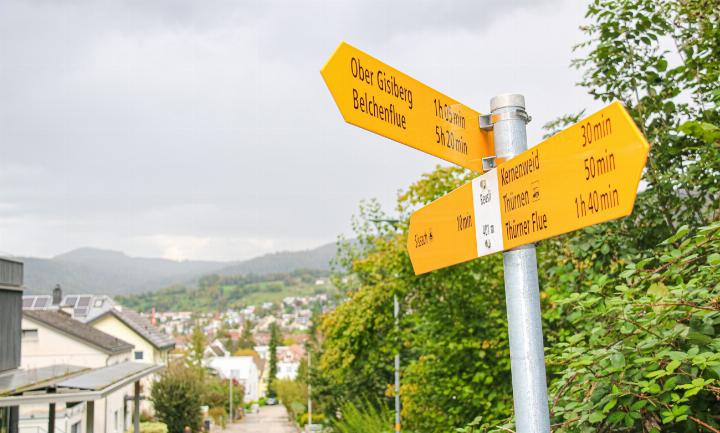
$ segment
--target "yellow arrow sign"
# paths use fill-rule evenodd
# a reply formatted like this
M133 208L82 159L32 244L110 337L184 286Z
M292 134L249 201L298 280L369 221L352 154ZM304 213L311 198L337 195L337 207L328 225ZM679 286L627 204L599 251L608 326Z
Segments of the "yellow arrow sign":
M629 215L632 211L639 183L650 147L621 103L616 102L570 127L414 213L411 217L407 246L415 272L419 274L565 233L595 224Z
M480 129L478 119L479 113L440 93L344 42L338 47L321 71L323 77L345 121L474 171L482 172L482 159L492 154L492 141L489 133Z

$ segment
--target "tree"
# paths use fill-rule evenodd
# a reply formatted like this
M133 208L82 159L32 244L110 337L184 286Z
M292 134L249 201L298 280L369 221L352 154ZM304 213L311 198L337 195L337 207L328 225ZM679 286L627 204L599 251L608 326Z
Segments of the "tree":
M173 363L161 374L159 379L153 385L150 398L154 406L158 418L168 426L168 433L182 433L184 428L188 426L194 430L198 430L201 422L200 406L203 393L201 377L196 370L179 363Z
M252 333L252 322L249 320L245 320L239 342L238 343L238 349L253 349L255 346L255 342Z
M193 365L198 366L202 366L202 361L204 357L204 351L207 344L207 340L202 328L198 322L196 322L191 334L190 342L189 346L190 352L190 361Z
M278 325L276 323L272 323L271 328L271 336L269 344L269 365L268 388L268 396L272 397L276 396L275 382L277 379L277 373L278 369L277 362L277 347L278 347L280 338Z
M226 317L223 315L220 327L216 333L216 337L230 353L234 352L237 348L237 342L232 340L230 333L230 327Z
M204 379L203 386L202 404L212 408L217 408L216 413L222 413L227 414L229 410L229 379L222 379L216 376L207 375ZM233 379L233 408L236 409L242 407L244 396L244 387Z
M276 380L275 385L276 394L281 403L285 406L289 414L295 419L306 411L306 404L308 396L307 391L307 385L299 381L286 379Z

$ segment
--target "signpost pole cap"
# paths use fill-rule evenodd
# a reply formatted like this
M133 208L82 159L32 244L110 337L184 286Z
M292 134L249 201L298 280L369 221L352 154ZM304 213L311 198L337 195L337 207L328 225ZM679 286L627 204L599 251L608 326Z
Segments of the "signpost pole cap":
M508 93L495 96L491 99L490 104L490 110L494 111L501 108L510 107L519 107L523 109L525 108L525 99L523 95L519 94Z

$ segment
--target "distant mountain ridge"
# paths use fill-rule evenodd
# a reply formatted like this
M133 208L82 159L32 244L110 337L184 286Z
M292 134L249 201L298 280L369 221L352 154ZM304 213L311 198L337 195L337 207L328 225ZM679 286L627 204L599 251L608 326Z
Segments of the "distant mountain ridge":
M301 269L329 270L329 262L335 256L336 244L330 243L310 250L280 252L268 254L243 261L228 262L216 261L176 261L159 258L143 258L131 257L122 252L92 248L80 248L48 259L28 257L14 257L24 262L25 287L28 294L49 294L56 284L61 284L67 293L100 293L112 295L122 295L142 293L178 284L194 285L201 276L213 274L226 275L283 273Z

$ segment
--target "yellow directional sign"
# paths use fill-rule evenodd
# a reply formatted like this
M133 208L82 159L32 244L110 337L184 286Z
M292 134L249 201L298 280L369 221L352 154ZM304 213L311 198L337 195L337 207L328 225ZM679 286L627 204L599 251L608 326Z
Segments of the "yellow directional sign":
M343 117L347 122L472 170L482 172L482 158L492 155L491 134L479 128L479 113L438 92L361 51L343 42L338 47L321 71L323 77Z
M616 102L570 127L414 213L411 217L407 246L416 275L496 252L509 249L602 222L629 215L632 211L639 183L650 147L621 103Z

